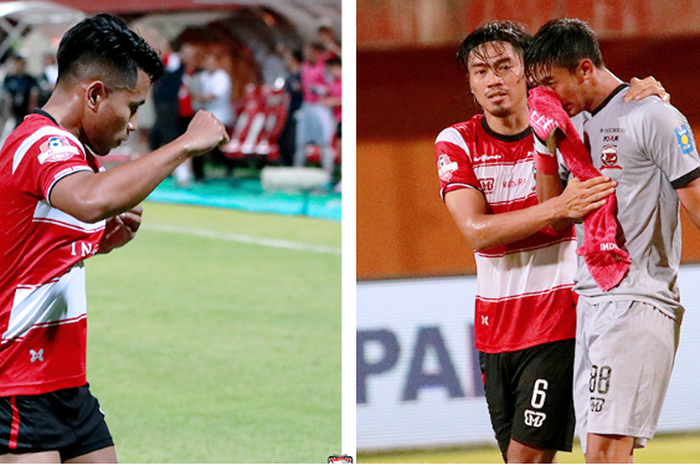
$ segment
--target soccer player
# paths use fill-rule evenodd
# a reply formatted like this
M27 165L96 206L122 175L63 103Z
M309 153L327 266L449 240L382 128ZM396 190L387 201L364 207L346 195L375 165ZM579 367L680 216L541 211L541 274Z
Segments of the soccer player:
M599 288L585 262L579 258L574 290L578 295L574 398L578 429L587 462L632 462L634 448L643 446L654 434L671 374L683 311L676 282L681 253L679 198L696 227L700 225L700 159L690 127L685 117L671 105L654 97L635 102L624 101L630 88L605 67L595 35L585 22L562 18L545 24L536 35L526 54L527 70L538 84L554 92L569 116L579 115L572 121L589 151L594 168L616 181L617 217L624 242L621 248L630 254L631 265L619 284L605 292ZM579 246L586 242L583 225L576 225ZM536 156L547 164L547 149L541 148ZM562 184L557 173L550 178L561 189Z
M457 57L467 72L471 92L484 112L468 121L456 124L442 131L436 139L435 149L442 196L458 227L474 248L477 265L477 284L475 334L490 415L500 449L506 462L552 462L557 450L571 451L574 425L572 390L575 326L575 300L572 291L575 262L575 240L570 221L582 217L604 204L603 198L613 192L614 183L603 177L583 182L571 181L561 197L539 204L536 196L533 158L534 142L528 123L527 89L522 56L532 37L515 23L503 21L489 23L475 30L461 44ZM664 92L652 78L644 81L637 96ZM551 225L562 228L556 232Z
M227 140L225 129L210 113L197 113L185 134L148 155L105 172L94 155L104 155L124 141L137 127L136 111L145 102L149 86L163 73L163 65L154 51L118 17L102 14L85 20L68 30L58 49L59 75L55 91L42 109L27 116L6 141L0 153L0 335L0 462L117 462L113 442L96 399L89 393L85 370L86 342L86 307L84 259L123 245L133 238L141 222L141 201L185 159L206 152Z

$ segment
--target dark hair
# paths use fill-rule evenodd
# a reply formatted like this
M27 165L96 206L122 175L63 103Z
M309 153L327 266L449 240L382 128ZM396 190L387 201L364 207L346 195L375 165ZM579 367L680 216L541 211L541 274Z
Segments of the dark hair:
M342 62L340 57L335 56L331 58L330 57L327 61L326 59L325 65L330 66L342 66Z
M107 79L112 78L116 86L132 88L136 85L139 68L147 73L152 83L161 77L164 70L163 65L157 54L146 42L143 38L129 28L123 20L116 16L108 14L99 14L82 21L70 29L62 38L57 54L59 74L58 81L96 77Z
M303 53L302 50L298 49L294 49L290 52L292 56L296 62L301 63L304 61Z
M525 55L525 61L526 69L531 73L534 68L542 65L562 67L573 73L581 59L588 58L597 68L604 66L603 60L598 41L594 33L587 23L577 19L564 18L552 20L543 25L534 37Z
M468 72L468 64L469 54L479 47L489 42L501 42L510 43L516 53L523 57L528 47L532 37L521 25L511 21L492 21L481 26L468 35L461 44L457 54L457 59L460 65Z

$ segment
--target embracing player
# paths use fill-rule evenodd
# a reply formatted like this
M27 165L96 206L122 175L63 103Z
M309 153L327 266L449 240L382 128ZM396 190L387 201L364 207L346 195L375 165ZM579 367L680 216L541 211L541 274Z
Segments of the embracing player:
M437 138L435 148L442 197L455 222L474 249L477 266L477 292L475 310L475 334L491 421L505 462L552 462L557 450L571 451L574 428L572 390L575 326L575 299L572 290L576 263L574 234L570 222L602 206L603 198L613 191L614 183L604 177L582 182L572 179L561 197L539 204L535 192L534 140L528 122L527 91L523 55L532 37L516 23L498 20L476 29L461 44L457 57L467 72L471 92L484 112L468 121L456 124L442 131ZM637 98L652 93L666 94L652 78L642 82Z
M631 265L621 281L609 290L601 291L584 260L579 260L574 290L579 294L576 343L575 398L577 425L587 462L630 462L635 448L642 447L654 435L673 367L683 312L676 282L681 254L679 199L695 226L700 228L700 158L688 120L673 106L655 97L632 103L626 101L631 88L606 68L595 34L586 23L571 18L549 21L537 33L526 54L528 72L539 85L554 92L562 104L558 113L576 117L573 121L589 152L594 167L617 181L617 220L621 228L621 247L630 255ZM555 169L546 184L554 183L561 192L562 181ZM576 227L579 246L587 243L583 225ZM545 163L551 159L542 145L536 156ZM546 141L552 133L537 134ZM564 170L563 181L570 174Z

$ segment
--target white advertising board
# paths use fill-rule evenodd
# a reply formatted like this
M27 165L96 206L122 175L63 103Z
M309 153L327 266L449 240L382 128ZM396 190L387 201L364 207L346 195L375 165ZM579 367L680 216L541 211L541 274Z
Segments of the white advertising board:
M475 277L463 277L415 279L357 283L357 449L362 451L407 448L453 446L469 444L495 443L483 391L476 353L473 347L473 332ZM681 340L671 382L658 428L658 432L700 431L700 358L700 266L683 266L679 274L679 285L686 312L681 331Z

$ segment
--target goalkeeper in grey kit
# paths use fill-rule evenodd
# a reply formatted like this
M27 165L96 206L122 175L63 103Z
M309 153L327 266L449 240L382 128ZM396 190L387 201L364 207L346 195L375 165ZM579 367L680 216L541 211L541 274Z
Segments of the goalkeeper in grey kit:
M574 394L577 425L587 462L631 462L634 448L643 447L654 435L670 378L678 342L683 311L676 282L681 255L680 204L684 206L695 226L700 228L700 157L689 125L685 117L671 105L655 97L633 102L622 101L630 87L605 68L596 37L587 24L579 20L559 19L546 23L536 35L525 56L530 77L538 85L553 92L562 106L543 116L551 120L531 124L537 135L537 163L545 169L538 171L538 194L542 200L555 196L570 175L572 159L552 157L552 147L542 142L555 141L563 152L565 144L573 141L588 149L593 168L616 181L617 220L620 231L616 238L620 254L629 255L629 268L619 268L625 264L612 263L609 270L596 268L579 256L574 289L578 294ZM604 232L579 224L576 231L579 246L584 248ZM597 281L606 279L605 273L614 269L621 270L619 278L610 289L602 290ZM568 116L575 116L573 123L577 131L568 131Z

